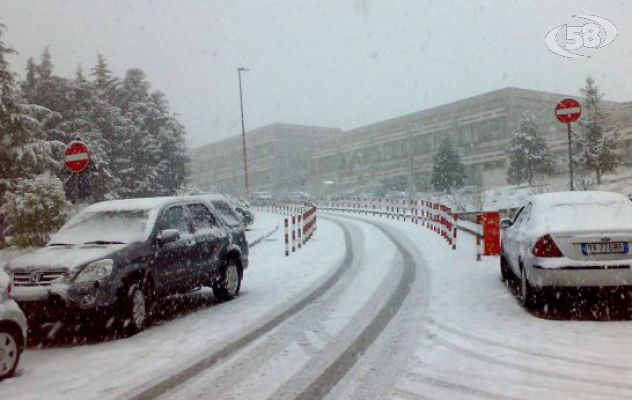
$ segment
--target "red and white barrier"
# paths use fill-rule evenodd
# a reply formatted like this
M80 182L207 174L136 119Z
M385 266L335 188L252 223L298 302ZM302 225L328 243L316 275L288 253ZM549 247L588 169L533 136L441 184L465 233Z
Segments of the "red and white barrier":
M316 205L309 203L284 200L272 200L262 208L266 212L278 214L285 216L284 220L285 232L285 255L288 256L300 249L312 238L316 230L317 216L317 209ZM361 203L355 204L359 207Z
M453 213L451 208L442 204L422 199L411 199L407 200L376 198L371 199L363 198L339 198L341 199L319 201L319 208L328 210L378 216L393 219L407 221L409 218L411 222L426 228L442 237L452 249L456 251L457 239L457 227L458 215Z

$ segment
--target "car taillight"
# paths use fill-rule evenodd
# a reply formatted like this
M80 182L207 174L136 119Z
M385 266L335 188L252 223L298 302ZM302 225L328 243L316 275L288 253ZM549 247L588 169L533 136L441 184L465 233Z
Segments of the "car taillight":
M532 253L538 257L563 257L562 253L552 238L549 234L547 234L539 239L534 246Z

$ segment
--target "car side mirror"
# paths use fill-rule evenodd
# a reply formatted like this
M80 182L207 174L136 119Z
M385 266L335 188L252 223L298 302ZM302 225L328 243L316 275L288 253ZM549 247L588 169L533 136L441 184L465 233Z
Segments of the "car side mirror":
M508 219L503 219L500 224L501 228L502 229L506 229L512 226L513 224L512 220Z
M156 238L158 244L160 245L164 245L169 243L174 242L180 239L180 235L178 230L176 229L165 229L158 234Z

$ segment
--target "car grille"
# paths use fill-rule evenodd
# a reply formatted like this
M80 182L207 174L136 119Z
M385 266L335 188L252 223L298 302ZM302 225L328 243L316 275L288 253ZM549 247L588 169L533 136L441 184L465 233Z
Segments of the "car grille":
M65 269L49 269L45 270L17 271L13 273L13 285L16 287L27 287L50 286L52 282L59 278L67 275L68 271Z

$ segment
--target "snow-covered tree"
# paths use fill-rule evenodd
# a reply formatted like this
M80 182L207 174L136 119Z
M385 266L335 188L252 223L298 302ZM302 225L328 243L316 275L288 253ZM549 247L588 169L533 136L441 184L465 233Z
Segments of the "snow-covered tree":
M97 54L97 64L92 68L91 72L98 94L109 101L113 101L119 80L109 68L104 56L101 54Z
M125 131L123 142L124 147L122 164L126 166L122 171L122 196L129 197L155 195L174 195L188 174L189 160L185 144L185 129L168 111L168 105L161 91L150 93L150 86L143 71L138 69L130 69L121 83L118 95L118 104L123 114L125 121L124 127Z
M11 191L5 193L3 199L0 213L5 216L8 231L13 235L11 244L21 247L42 246L47 242L49 235L59 229L65 221L69 205L66 201L62 184L58 178L46 173L30 179L20 179Z
M14 53L12 49L8 48L2 40L2 35L4 27L0 24L0 183L0 198L4 197L5 192L12 189L18 179L58 168L58 161L55 156L60 149L61 143L48 141L38 118L50 113L45 108L26 103L20 98L13 73L9 69L6 55Z
M585 97L582 109L582 117L579 123L580 128L578 133L574 135L576 139L574 145L575 160L580 168L594 172L596 183L600 184L604 173L613 172L621 163L621 145L617 129L613 126L608 113L604 108L601 102L603 95L592 78L588 77L586 81L586 86L580 90Z
M454 189L460 188L464 185L466 176L464 168L459 155L454 148L450 137L445 137L440 143L438 150L433 159L433 165L431 182L434 188L449 193Z
M91 190L88 200L93 201L122 197L133 197L176 194L189 173L189 158L185 144L186 130L169 111L168 103L161 92L150 92L151 86L141 69L130 69L122 81L111 71L104 57L100 54L88 80L79 67L73 80L56 76L50 50L45 48L37 64L32 58L27 61L25 78L18 91L14 76L9 71L5 55L13 51L0 42L0 129L2 146L0 150L0 197L19 179L49 171L68 184L67 189L76 187L70 183L71 174L62 167L64 145L77 138L83 140L90 150L91 161L87 170L81 174L83 182L89 181Z
M527 180L529 187L533 185L534 178L539 175L549 175L553 173L553 159L546 142L537 124L533 115L525 111L518 125L514 130L508 151L509 166L508 173L508 181L512 184L518 184Z

